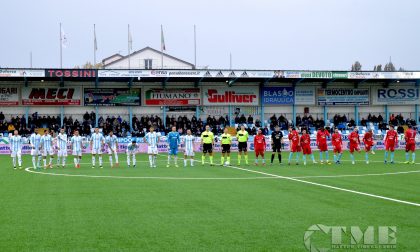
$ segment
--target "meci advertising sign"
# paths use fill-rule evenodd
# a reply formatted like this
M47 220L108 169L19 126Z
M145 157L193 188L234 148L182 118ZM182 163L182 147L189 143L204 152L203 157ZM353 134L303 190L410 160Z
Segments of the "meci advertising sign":
M54 106L58 105L63 106L77 106L81 105L82 96L80 88L64 87L22 87L22 105L39 105Z

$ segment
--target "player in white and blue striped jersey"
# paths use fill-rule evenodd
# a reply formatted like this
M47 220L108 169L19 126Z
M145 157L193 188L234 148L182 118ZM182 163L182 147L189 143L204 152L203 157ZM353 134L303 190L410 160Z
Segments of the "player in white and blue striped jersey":
M100 168L103 168L102 163L102 147L103 149L105 139L101 133L99 133L99 128L95 128L94 131L95 132L91 135L91 139L90 144L91 144L92 162L92 168L95 168L96 164L96 157L98 154L99 158L99 164Z
M62 168L64 168L66 163L67 153L67 144L68 138L64 128L62 128L61 127L60 132L57 137L58 154L57 155L57 166L61 165L60 164L60 158L62 162Z
M48 130L44 130L44 134L41 138L41 144L43 160L44 168L45 170L47 167L52 168L53 159L54 159L53 143L53 139ZM47 157L49 154L50 158L48 166L47 165Z
M42 135L38 134L38 129L35 129L33 133L31 135L29 141L30 141L31 151L32 160L33 168L36 169L40 166L40 162L42 157L40 152L40 148L41 136ZM38 160L35 159L38 157Z
M75 168L80 168L80 162L82 158L82 138L79 134L79 131L75 129L74 134L71 138L72 149L72 153L74 158L74 162Z
M132 142L127 145L127 151L126 149L127 157L127 164L129 168L132 163L134 169L136 166L136 154L138 151L138 146L135 139ZM132 158L132 162L131 164L131 160Z
M9 141L10 143L10 147L11 155L13 163L14 169L16 169L16 158L17 158L19 169L22 169L22 158L21 154L22 146L22 137L18 134L18 130L14 130L14 135L10 137Z
M191 130L189 129L188 129L186 134L183 139L184 149L184 167L188 166L187 165L187 160L189 156L190 159L190 165L193 166L194 166L194 144L195 138L192 134Z
M114 135L112 129L109 133L109 134L105 139L108 149L109 159L111 167L115 167L113 165L113 155L114 153L116 163L114 164L117 166L119 166L118 155L118 140L117 136Z
M154 131L154 127L152 126L151 126L148 133L145 135L144 140L148 145L148 150L150 167L155 168L156 168L156 158L158 153L158 149L157 145L159 141L159 135Z

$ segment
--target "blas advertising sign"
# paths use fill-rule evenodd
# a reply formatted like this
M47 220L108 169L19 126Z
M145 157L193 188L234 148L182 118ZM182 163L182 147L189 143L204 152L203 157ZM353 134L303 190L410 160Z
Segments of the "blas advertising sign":
M271 104L282 105L290 105L294 104L295 100L295 95L294 88L292 87L263 87L262 92L262 96L261 98L264 104L271 105Z

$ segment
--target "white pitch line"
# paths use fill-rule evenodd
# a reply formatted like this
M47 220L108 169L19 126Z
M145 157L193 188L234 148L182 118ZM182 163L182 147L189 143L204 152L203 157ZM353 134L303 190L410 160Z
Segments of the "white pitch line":
M352 193L381 199L400 203L420 207L420 203L416 203L397 199L392 198L378 195L368 193L352 190L329 185L303 180L291 177L287 177L273 174L264 172L247 169L233 166L229 165L230 166L225 166L231 168L245 171L255 173L262 174L267 176L271 176L279 178L298 182L327 188L342 191L348 192Z
M217 178L213 177L205 178L207 177L144 177L122 176L114 176L96 175L74 174L52 173L48 173L37 171L32 170L31 171L32 167L27 167L29 168L25 168L25 171L32 173L53 176L78 177L96 178L100 178L123 179L147 179L170 180L243 180L266 179L278 179L278 178L270 176L262 177L222 177ZM136 169L138 168L134 168L132 169Z
M224 167L228 167L231 168L264 175L275 178L284 179L317 186L342 191L353 193L370 197L377 198L394 202L420 207L420 203L416 203L397 199L378 195L357 191L328 185L299 179L292 177L287 177L269 173L258 171L237 167L230 165ZM30 168L26 168L25 171L35 173L46 175L53 175L52 173L46 173L31 171ZM93 175L89 177L97 177L102 178L104 177L109 178L118 178L115 176L99 176ZM68 174L66 176L82 177L86 177L86 175ZM136 178L134 177L120 177L121 178ZM56 176L62 176L64 175L54 174ZM198 179L196 178L187 178L190 179ZM160 179L162 177L155 177ZM258 177L256 177L251 179L255 179ZM208 177L204 179L209 179ZM200 161L196 160L198 162ZM147 177L150 178L152 177ZM210 178L213 179L215 178ZM246 178L249 179L251 178Z
M299 176L289 177L292 178L331 178L350 177L356 177L375 176L383 176L392 175L405 174L416 173L420 173L420 170L414 170L412 171L393 172L385 173L379 173L357 174L331 175L323 175L305 176Z

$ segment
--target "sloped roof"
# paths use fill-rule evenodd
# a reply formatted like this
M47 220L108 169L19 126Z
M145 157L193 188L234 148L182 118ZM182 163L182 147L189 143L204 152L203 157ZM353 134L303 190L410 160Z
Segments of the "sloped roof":
M143 52L147 50L151 50L157 53L161 54L162 52L148 46L144 48L136 51L130 54L131 55L122 56L122 58L119 59L112 62L108 64L104 65L104 67L108 66L114 63L119 62L126 59L130 56L131 57L135 55ZM163 53L164 56L181 62L185 64L189 65L193 68L194 68L194 64L188 62L175 57L165 53ZM120 54L115 54L111 56L104 59L103 61L117 55L119 55L121 56Z

